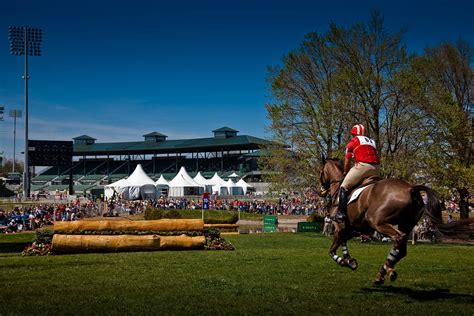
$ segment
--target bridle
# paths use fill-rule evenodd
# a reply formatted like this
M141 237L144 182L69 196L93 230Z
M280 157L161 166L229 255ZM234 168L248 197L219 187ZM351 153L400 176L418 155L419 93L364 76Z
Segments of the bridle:
M325 197L330 189L330 188L333 184L340 183L343 181L343 177L342 179L329 181L330 182L321 183L321 188L320 195L323 197Z
M337 200L339 195L340 185L344 178L344 177L340 179L322 182L323 175L323 171L322 171L320 180L321 184L320 196L323 197L329 196L328 202L326 208L330 209L337 206L336 200ZM331 194L331 190L330 190L333 185L337 185L337 187L334 191L334 194Z

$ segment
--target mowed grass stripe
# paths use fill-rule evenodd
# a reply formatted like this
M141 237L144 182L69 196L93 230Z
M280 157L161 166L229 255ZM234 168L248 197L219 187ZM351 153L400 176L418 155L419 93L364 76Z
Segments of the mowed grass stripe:
M273 233L252 235L229 235L224 237L235 245L236 251L177 251L74 255L42 257L20 257L12 253L0 253L0 279L3 285L0 294L1 314L215 314L352 314L377 314L398 315L405 313L440 315L445 314L472 315L474 311L474 286L471 280L474 273L474 248L470 246L421 244L408 247L409 254L398 266L399 278L395 283L379 288L372 287L371 282L377 270L384 260L391 246L387 244L362 244L355 240L348 243L350 252L359 262L359 270L353 271L339 267L326 255L331 239L312 234ZM13 242L15 237L2 237L0 243ZM17 237L23 242L26 237Z

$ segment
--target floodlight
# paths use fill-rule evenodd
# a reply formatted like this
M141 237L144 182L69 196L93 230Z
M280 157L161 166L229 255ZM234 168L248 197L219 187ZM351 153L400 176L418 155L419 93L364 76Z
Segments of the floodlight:
M11 43L10 48L11 54L16 55L24 55L26 51L31 56L41 56L40 50L42 41L42 32L39 28L24 26L26 27L14 27L10 26L9 29L9 39Z

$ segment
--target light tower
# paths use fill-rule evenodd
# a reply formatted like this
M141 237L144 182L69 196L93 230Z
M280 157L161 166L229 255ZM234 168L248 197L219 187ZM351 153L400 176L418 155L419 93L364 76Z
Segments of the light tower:
M23 186L23 198L29 198L30 194L30 176L29 172L28 143L28 82L29 78L28 67L28 56L41 56L42 30L36 27L22 26L9 26L10 53L13 55L24 55L24 73L23 77L24 81L25 105L24 104L25 126L25 140L24 163Z

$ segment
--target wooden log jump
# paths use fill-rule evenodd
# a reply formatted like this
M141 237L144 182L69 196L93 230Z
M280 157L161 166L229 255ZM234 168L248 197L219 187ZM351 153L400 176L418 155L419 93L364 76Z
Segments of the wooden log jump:
M205 237L201 236L190 237L185 235L175 236L141 235L119 235L115 236L109 235L70 235L54 234L52 242L54 253L59 254L73 253L96 252L114 252L137 251L152 251L178 249L204 249Z
M54 233L64 233L71 234L78 233L82 231L160 231L203 231L204 227L204 222L200 219L162 219L160 220L134 221L109 221L105 220L97 221L85 221L55 222L54 227Z
M54 226L54 234L52 242L53 251L55 254L97 252L145 251L151 251L173 249L203 249L206 242L205 236L203 235L204 223L202 219L163 219L161 220L135 221L90 221L56 222ZM175 232L176 236L162 236L153 232L161 232L165 235L168 232ZM200 236L189 236L185 234L177 235L183 232L192 232ZM145 232L146 235L134 234L132 233ZM112 233L119 232L118 235Z

